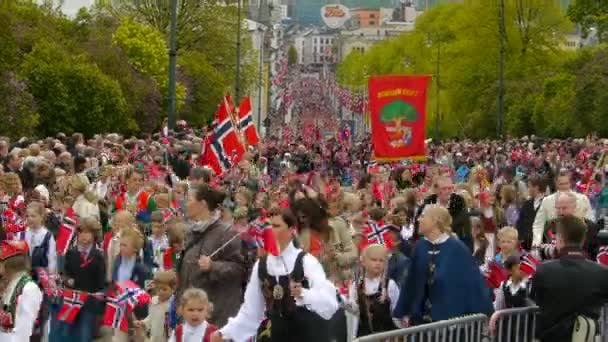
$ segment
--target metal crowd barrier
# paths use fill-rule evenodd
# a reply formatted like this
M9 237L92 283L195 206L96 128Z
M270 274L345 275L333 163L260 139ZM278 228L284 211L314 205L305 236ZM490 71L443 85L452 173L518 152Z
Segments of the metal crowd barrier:
M352 342L486 342L535 342L536 316L539 310L537 306L499 310L495 312L489 320L485 315L479 314L402 329L370 335L356 339ZM602 308L599 321L600 337L596 341L608 342L608 304Z
M480 342L487 331L487 316L482 314L473 315L417 326L375 334L359 338L352 342L453 342Z
M534 341L536 325L536 315L539 310L537 306L499 310L494 313L491 318L489 327L490 335L495 342L530 342Z

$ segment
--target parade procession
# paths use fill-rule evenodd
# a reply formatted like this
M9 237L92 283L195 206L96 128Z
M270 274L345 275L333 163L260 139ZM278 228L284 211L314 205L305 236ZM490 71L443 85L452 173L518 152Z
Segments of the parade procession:
M399 341L530 342L608 342L608 19L608 2L581 0L497 0L493 1L425 0L183 0L29 1L0 1L0 150L0 342L392 342Z

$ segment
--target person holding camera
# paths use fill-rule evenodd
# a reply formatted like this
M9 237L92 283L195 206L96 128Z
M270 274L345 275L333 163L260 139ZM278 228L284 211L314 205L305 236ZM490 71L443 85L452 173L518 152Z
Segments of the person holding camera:
M549 261L539 265L532 281L531 292L531 297L540 308L540 313L537 320L537 338L541 341L574 341L575 335L582 332L588 336L595 336L599 331L597 324L602 306L608 302L608 268L585 258L584 247L587 234L587 228L583 220L572 215L564 215L555 220L556 246L559 253L559 259ZM575 323L578 329L574 332Z

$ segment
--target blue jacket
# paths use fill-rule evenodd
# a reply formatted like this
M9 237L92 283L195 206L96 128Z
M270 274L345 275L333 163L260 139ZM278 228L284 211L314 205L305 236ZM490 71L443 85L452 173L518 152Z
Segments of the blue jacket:
M493 306L482 276L481 272L467 246L457 238L449 237L446 241L435 246L425 239L419 240L415 247L412 257L409 273L400 293L399 299L393 313L395 317L400 318L407 316L416 324L422 323L425 312L425 301L428 296L432 305L431 317L433 322L475 313L492 314ZM434 255L434 262L435 266L432 285L427 293L426 286L430 270L431 255ZM430 253L433 249L435 250L435 254Z

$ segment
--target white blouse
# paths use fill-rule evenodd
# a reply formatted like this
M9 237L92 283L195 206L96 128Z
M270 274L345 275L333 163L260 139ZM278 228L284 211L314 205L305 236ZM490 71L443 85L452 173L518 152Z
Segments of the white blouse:
M353 336L357 335L360 314L358 304L358 296L357 292L358 282L353 282L349 288L348 300L347 298L346 303L349 312L353 314L354 318L352 327L354 331ZM399 298L400 290L397 284L390 278L386 291L387 298L390 302L390 307L391 313L395 308ZM364 287L365 295L372 295L378 292L378 291L382 277L372 278L374 279L365 278L364 283Z
M31 257L33 251L35 247L41 246L44 241L47 232L49 232L47 228L43 227L36 230L29 228L25 229L25 238L23 239L28 245L29 256ZM56 272L57 268L57 262L56 243L54 238L51 234L49 241L47 253L48 265L48 272L52 273Z
M244 301L236 317L230 319L226 326L220 330L224 340L232 340L236 342L244 342L256 334L258 328L265 316L265 301L258 275L259 259L253 267L252 274L246 289ZM296 306L304 306L309 310L316 313L325 320L329 320L339 308L334 285L328 280L320 263L314 256L307 253L303 260L304 274L311 288L302 290L303 297L295 300ZM297 257L301 250L290 244L278 257L270 255L267 258L267 271L270 276L282 276L290 274L294 268Z
M4 332L0 331L0 341L5 342L18 342L29 341L33 331L33 326L38 314L42 300L42 293L38 286L32 280L24 286L22 293L17 299L17 304L15 316L14 328L12 332ZM2 297L4 305L9 305L12 294L17 284L23 273L17 275L8 285Z

